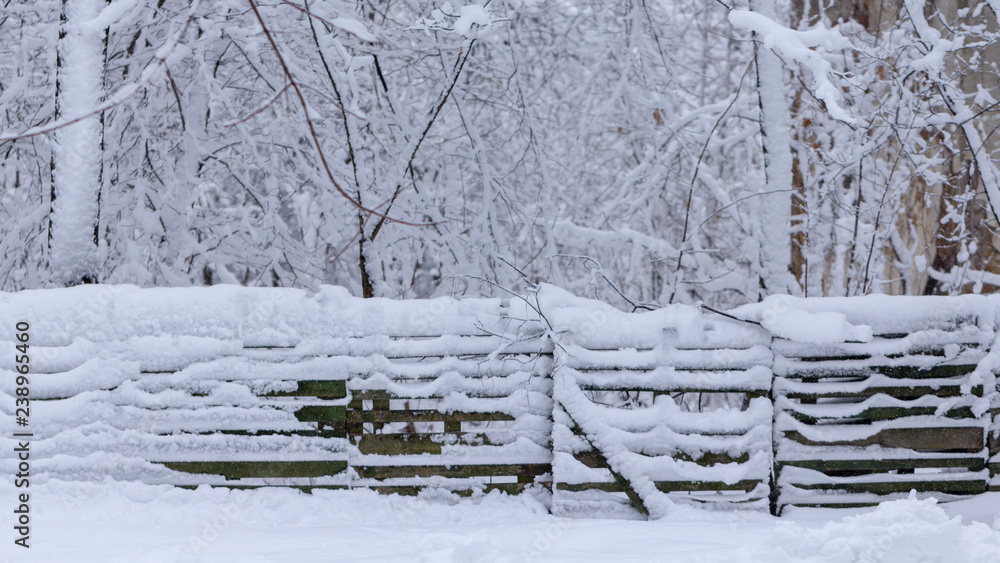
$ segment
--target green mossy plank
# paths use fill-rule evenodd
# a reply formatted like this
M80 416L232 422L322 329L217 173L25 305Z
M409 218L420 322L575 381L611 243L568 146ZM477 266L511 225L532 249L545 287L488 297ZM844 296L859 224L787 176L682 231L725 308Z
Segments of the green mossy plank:
M831 415L818 417L805 414L793 409L783 409L783 411L798 420L810 424L823 421L850 420L854 421L861 420L873 421L880 420L892 420L909 416L930 415L936 415L938 409L932 405L922 407L873 407L865 409L857 414L848 417ZM940 416L955 419L976 418L969 406L949 410Z
M351 465L361 479L379 479L441 476L452 478L513 476L528 476L533 477L551 472L551 464L519 464L471 465L423 465L375 466Z
M701 492L724 491L737 491L750 492L763 481L757 480L742 480L731 484L709 481L659 481L653 482L658 490L665 493L674 492ZM589 490L599 490L607 492L623 492L619 484L614 482L568 483L558 482L555 487L559 490L578 492Z
M963 364L961 365L940 365L931 367L901 366L874 366L872 369L888 377L910 379L943 378L961 377L973 372L976 368L976 364Z
M781 509L788 506L808 508L833 508L837 509L846 508L857 508L874 507L879 505L878 501L866 500L868 501L860 501L856 503L844 502L831 502L829 503L817 501L803 502L781 503ZM831 498L836 498L837 496L831 494Z
M746 394L752 398L761 396L765 396L769 393L769 389L763 389L729 388L725 389L693 387L688 386L665 389L639 386L628 386L592 384L579 384L580 389L586 391L636 392L650 392L656 394L693 393L715 394L716 393L735 393Z
M878 472L924 468L966 468L972 471L979 471L985 468L986 460L982 457L956 457L952 458L894 459L820 460L800 460L776 461L775 465L779 468L786 466L799 467L823 472L830 471L855 471Z
M837 445L866 446L877 445L892 448L905 448L919 451L936 452L962 452L977 453L982 452L985 446L985 438L983 429L978 427L954 427L950 428L900 428L884 429L869 437L863 439L851 440L813 441L796 431L787 431L783 432L785 438L804 445L825 446ZM831 426L825 429L835 428Z
M665 493L672 492L721 491L740 491L749 492L762 483L762 480L742 480L731 484L723 482L677 481L656 481L655 484L658 490Z
M297 420L304 422L339 423L344 423L347 418L347 408L344 406L333 406L312 405L298 408L294 413Z
M387 455L406 455L428 453L438 455L442 453L442 438L440 434L435 435L427 434L362 434L360 441L355 442L362 454Z
M576 453L572 456L584 465L591 468L606 468L606 462L603 456L598 452L592 449Z
M487 492L498 490L510 494L520 494L531 483L484 483L480 487L460 489L445 489L452 493L461 497L467 497L472 496L478 489ZM438 487L426 486L369 486L368 488L382 494L398 494L404 496L415 496L425 489Z
M928 481L914 480L902 482L843 483L802 484L790 483L794 487L806 490L833 490L854 493L888 494L897 493L907 493L912 490L919 492L936 492L949 494L970 495L985 493L988 488L985 480Z
M784 368L788 373L779 377L793 379L809 379L813 381L820 381L831 378L858 378L863 379L877 374L896 379L935 379L954 380L957 385L960 379L974 371L976 366L972 364L948 365L939 365L926 367L907 365L870 365L867 358L862 358L866 363L855 366L847 365L828 366L820 365L811 365L821 360L790 358L790 364ZM855 360L859 358L827 358L822 361L833 361L838 362Z
M324 425L324 430L246 430L234 429L198 432L186 432L182 434L210 435L217 434L244 436L290 436L307 437L330 438L347 438L346 430L342 422L336 425ZM158 435L174 435L174 432L165 432Z
M928 386L895 386L891 387L883 386L875 386L856 390L819 390L813 391L785 390L778 390L777 393L790 399L811 400L826 398L855 399L859 402L877 394L883 394L902 400L912 400L929 395L946 398L964 396L959 383L949 383L934 387ZM971 394L981 398L983 392L983 385L972 387Z
M483 413L469 413L463 412L443 413L436 410L368 410L364 411L352 410L346 413L348 424L369 423L414 422L446 422L481 421L512 421L516 418L506 413L489 412Z
M299 396L320 397L330 399L338 399L347 397L346 380L299 380L295 391L280 391L268 393L263 396L268 397L282 397Z
M432 394L424 396L414 396L403 394L390 393L384 390L366 390L362 391L352 391L351 396L352 400L350 404L351 408L362 410L363 406L362 401L372 401L382 399L386 399L403 401L439 400L445 398L446 394ZM510 394L501 392L496 389L486 388L463 391L467 396L478 398L506 398ZM541 380L543 376L534 376ZM544 387L538 390L544 393Z
M314 489L323 490L345 490L351 488L349 485L250 485L238 483L232 484L205 484L193 485L189 484L181 485L173 485L178 488L192 490L205 486L213 488L220 488L240 490L249 490L273 488L288 489L296 489L308 494L311 494Z
M686 453L679 453L671 457L676 460L693 462L703 466L712 466L717 464L734 463L746 463L749 459L749 453L744 453L734 457L730 454L725 452L707 452L698 457L694 457ZM592 449L574 454L574 458L590 468L605 468L605 463L601 455Z
M209 461L187 462L158 462L170 469L187 473L224 475L226 479L232 480L251 478L299 478L316 477L336 475L345 471L348 466L348 462L344 460L316 460L314 461Z
M597 490L614 493L622 493L624 492L619 484L615 482L573 483L556 482L556 489L561 491L578 492L593 490Z
M689 436L707 436L734 437L745 436L750 430L740 428L729 431L713 431L699 430L688 432L678 432L679 434L683 434ZM577 436L586 436L584 432L575 425L571 430L572 433Z

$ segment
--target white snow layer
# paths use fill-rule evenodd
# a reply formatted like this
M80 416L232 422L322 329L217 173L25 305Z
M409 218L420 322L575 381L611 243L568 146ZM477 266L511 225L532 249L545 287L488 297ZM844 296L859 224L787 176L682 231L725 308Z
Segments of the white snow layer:
M492 493L464 500L447 493L428 491L417 497L383 496L370 491L317 491L310 495L287 489L233 490L203 487L196 490L128 483L70 483L52 480L32 482L32 528L30 552L14 545L3 553L29 561L184 563L345 562L376 561L442 563L661 561L700 562L781 562L852 563L860 561L910 563L955 561L983 563L1000 562L1000 521L996 520L1000 494L992 493L973 500L940 505L932 500L907 499L884 503L877 508L845 511L797 509L780 519L757 513L716 513L686 507L655 523L620 520L577 520L550 516L538 501L526 495L515 497ZM0 528L11 531L14 515L10 509L0 511ZM6 479L0 482L0 498L12 499L16 491Z

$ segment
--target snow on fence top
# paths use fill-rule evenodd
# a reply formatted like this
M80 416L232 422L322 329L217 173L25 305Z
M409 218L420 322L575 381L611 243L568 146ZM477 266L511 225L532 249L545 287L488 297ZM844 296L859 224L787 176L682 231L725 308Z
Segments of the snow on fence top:
M924 296L897 296L875 295L852 297L801 298L774 294L757 303L746 305L730 311L734 316L760 323L777 335L801 341L827 342L832 343L868 340L863 333L880 334L901 334L932 329L950 329L963 322L971 320L984 326L994 327L1000 311L1000 295Z
M251 288L227 285L184 288L140 288L132 286L85 285L64 289L32 290L13 293L0 293L0 308L5 319L23 320L32 324L35 344L45 346L67 346L79 339L95 342L123 341L135 337L178 337L185 336L240 341L246 346L294 346L311 339L376 336L399 337L423 337L447 335L480 335L519 329L525 323L538 317L522 299L454 299L446 297L428 300L361 299L351 296L345 288L324 286L316 293L284 288ZM11 340L15 326L9 322L0 326L0 340Z

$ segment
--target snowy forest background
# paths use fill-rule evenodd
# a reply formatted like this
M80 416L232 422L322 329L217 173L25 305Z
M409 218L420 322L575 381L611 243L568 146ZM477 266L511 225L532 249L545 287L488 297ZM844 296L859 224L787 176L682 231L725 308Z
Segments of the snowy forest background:
M344 285L357 295L407 298L451 294L486 294L548 282L628 308L701 300L723 308L757 300L764 294L826 295L979 293L1000 288L1000 178L995 161L1000 154L999 0L776 1L668 0L489 0L484 6L424 0L0 0L0 289L5 291L91 282L178 286L219 283L314 288L321 284Z

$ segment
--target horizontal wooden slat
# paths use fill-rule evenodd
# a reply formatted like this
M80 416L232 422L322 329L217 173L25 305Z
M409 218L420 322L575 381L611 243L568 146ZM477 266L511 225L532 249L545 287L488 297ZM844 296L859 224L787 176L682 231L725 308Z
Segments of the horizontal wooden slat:
M450 485L446 482L438 482L434 486L446 488L452 493L461 497L472 496L476 490L481 490L487 493L496 490L512 495L522 493L526 488L537 484L533 482L501 483L481 483L474 485L463 484L459 485ZM427 488L425 486L385 485L368 485L369 488L382 494L396 494L404 496L415 496ZM540 484L548 488L551 484L547 482ZM362 483L353 486L367 486Z
M551 472L551 464L478 464L474 463L466 464L454 463L450 465L366 465L360 464L351 466L362 479L383 479L407 477L430 477L437 476L453 478L513 476L535 478L533 477Z
M976 326L966 326L959 330L924 330L894 338L887 338L883 336L875 336L870 342L860 343L831 343L823 344L795 342L779 338L774 339L771 345L772 351L787 358L826 358L869 357L873 355L893 355L923 353L938 353L943 355L945 345L956 344L965 348L977 348L992 341L992 335Z
M345 398L347 394L346 380L300 380L296 382L297 389L293 391L285 391L271 392L264 395L266 397L310 396L329 398Z
M984 436L983 429L979 427L951 427L949 428L894 428L884 429L868 437L859 439L838 439L834 436L829 440L816 440L807 438L797 431L791 430L782 432L785 438L804 445L835 445L868 446L876 445L892 448L908 448L920 451L955 451L978 452L984 450Z
M775 373L784 378L809 378L866 377L876 375L897 379L912 379L916 380L956 378L966 375L975 370L976 364L961 363L937 365L941 360L933 361L932 365L922 367L905 364L888 365L881 363L878 359L848 360L837 359L837 360L808 362L800 361L779 360L775 362Z
M836 471L865 471L878 472L896 470L910 470L918 468L964 468L974 471L981 471L985 466L985 457L981 456L977 457L966 456L962 457L947 457L904 459L890 459L886 460L868 458L850 459L823 459L776 461L776 467L791 466L825 472Z
M823 421L849 420L854 421L868 421L891 420L911 416L934 415L949 418L976 418L970 407L965 406L949 409L942 413L938 413L938 407L933 406L913 407L871 407L845 414L832 412L826 415L817 414L823 412L819 409L805 409L799 410L792 406L783 411L801 422L812 423ZM806 405L810 407L823 406L825 405ZM844 407L843 403L833 406Z
M749 370L695 371L676 370L668 367L661 367L651 370L620 369L616 370L571 370L580 388L586 390L642 391L677 392L736 392L759 391L766 392L771 389L772 375L769 368L758 366Z
M740 463L746 463L749 459L749 453L745 452L734 456L727 452L705 452L700 455L694 455L683 453L679 453L671 456L674 460L692 462L704 466L712 466L717 464ZM573 457L588 467L593 468L606 468L606 462L600 454L594 450L588 450L586 451L574 453Z
M173 470L189 473L224 475L228 479L316 477L335 475L346 471L349 462L342 460L317 460L313 461L206 461L186 462L182 461L158 462Z
M498 421L512 421L517 418L509 414L500 412L458 412L444 413L434 410L370 410L362 411L352 410L347 413L348 424L365 423L421 422L441 422Z
M657 489L664 493L677 492L708 491L742 491L747 492L751 491L761 484L761 480L743 480L733 483L702 481L658 481L654 482ZM576 492L590 490L598 490L608 492L623 492L619 485L613 482L569 483L559 482L555 485L558 490Z
M832 490L853 493L869 493L883 495L894 493L904 493L914 490L921 492L938 492L963 495L972 495L986 492L986 481L981 479L971 480L949 480L933 481L921 479L919 477L904 481L880 482L864 482L852 483L848 482L807 484L801 484L793 483L795 487L807 490Z
M780 386L784 388L782 395L790 399L808 399L812 400L824 398L856 399L860 400L880 394L884 394L898 399L911 400L930 395L940 397L958 397L968 394L963 392L960 383L943 380L936 380L924 384L908 383L902 383L897 386L887 386L860 382L854 386L850 383L830 384L806 384L790 385L784 381ZM971 388L971 394L980 397L984 394L981 384Z
M441 454L443 446L449 444L470 445L493 445L488 434L471 432L467 433L404 433L362 434L356 444L362 454L393 455L411 455L427 453L435 455Z
M333 423L338 422L343 423L347 418L347 410L346 406L321 406L313 405L303 407L295 411L295 416L299 421L306 422L316 422Z

